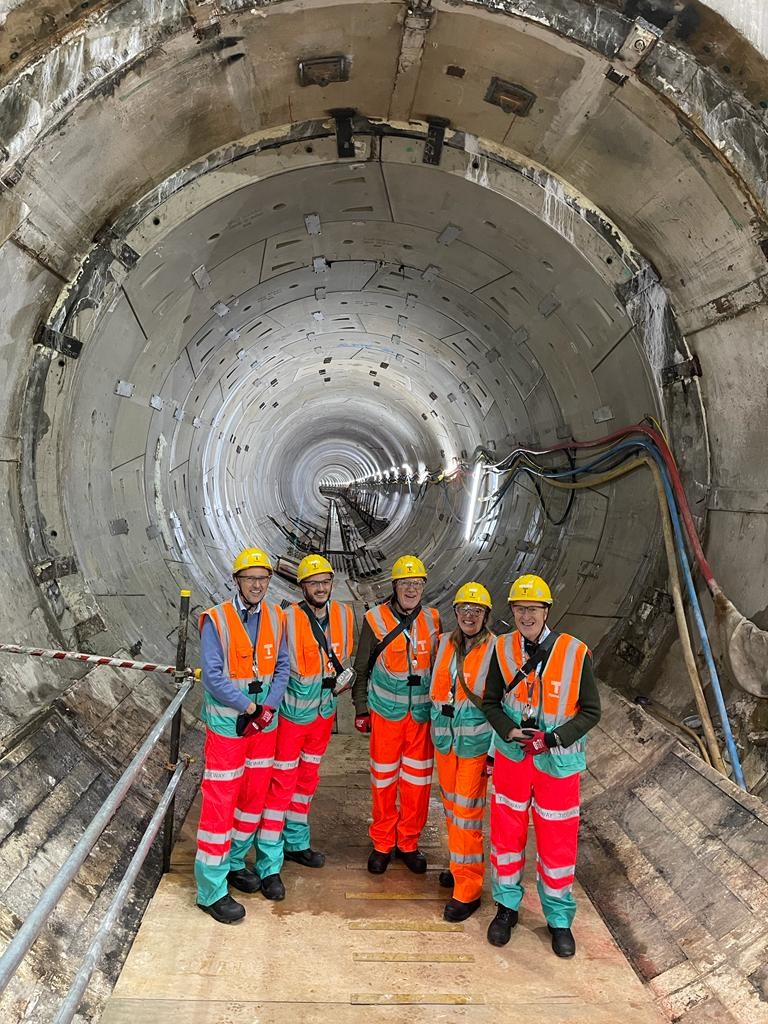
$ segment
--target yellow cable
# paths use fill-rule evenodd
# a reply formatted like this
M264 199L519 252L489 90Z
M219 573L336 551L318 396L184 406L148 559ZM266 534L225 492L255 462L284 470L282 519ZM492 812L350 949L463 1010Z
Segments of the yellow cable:
M717 741L711 716L707 704L693 653L683 601L671 522L662 479L655 463L646 456L636 456L619 466L581 482L570 483L545 477L540 478L558 489L577 490L595 487L624 475L644 465L648 467L654 479L660 511L676 620L685 662L712 764L723 775L728 776Z

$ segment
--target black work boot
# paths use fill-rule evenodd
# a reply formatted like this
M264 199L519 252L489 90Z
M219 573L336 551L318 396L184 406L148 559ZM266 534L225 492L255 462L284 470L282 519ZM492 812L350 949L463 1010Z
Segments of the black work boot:
M266 899L274 901L280 901L284 899L286 894L285 887L279 874L277 873L262 878L261 883L261 890L262 894Z
M488 929L487 936L488 942L495 946L502 946L507 944L511 937L511 932L518 922L518 911L506 907L497 903L497 912Z
M229 924L233 924L244 918L246 913L245 908L227 894L211 904L206 906L198 903L197 906L204 912L208 914L220 923Z
M247 867L241 869L229 872L227 876L228 884L238 890L245 893L252 894L259 891L261 887L261 880L257 874Z
M368 871L373 874L382 874L386 871L391 859L391 852L382 852L374 849L369 856L367 866Z
M427 867L427 861L425 856L421 851L417 849L413 851L403 851L396 848L396 856L403 861L406 867L412 872L418 874L422 874L426 873Z
M444 869L439 872L438 878L439 886L446 889L454 887L454 878L451 871L448 869Z
M449 922L456 923L461 922L467 919L480 907L481 903L480 898L467 902L460 901L452 897L445 906L443 914L444 920Z
M313 868L320 868L324 866L326 857L323 853L322 853L309 848L299 851L284 850L284 860L295 862L303 866Z
M568 958L574 956L576 951L575 940L570 928L558 928L547 925L548 929L552 937L552 949L557 956L563 958Z

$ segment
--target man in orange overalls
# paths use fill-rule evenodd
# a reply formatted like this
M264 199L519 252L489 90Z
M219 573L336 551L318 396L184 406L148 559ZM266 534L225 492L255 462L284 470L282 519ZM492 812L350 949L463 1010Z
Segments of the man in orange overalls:
M433 766L433 748L430 732L429 684L441 622L436 608L421 605L427 574L423 561L408 554L396 560L391 575L394 590L390 600L365 612L355 666L357 677L353 690L356 731L371 734L370 754L373 818L369 833L374 846L368 860L368 870L375 875L384 873L394 852L413 873L426 873L427 861L417 845L427 818Z

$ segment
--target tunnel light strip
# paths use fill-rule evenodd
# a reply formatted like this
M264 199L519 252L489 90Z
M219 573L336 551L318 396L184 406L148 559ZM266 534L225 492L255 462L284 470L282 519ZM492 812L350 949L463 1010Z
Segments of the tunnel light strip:
M471 538L475 522L475 513L483 469L482 464L478 462L475 467L469 501L467 510L464 539L465 543L469 542Z

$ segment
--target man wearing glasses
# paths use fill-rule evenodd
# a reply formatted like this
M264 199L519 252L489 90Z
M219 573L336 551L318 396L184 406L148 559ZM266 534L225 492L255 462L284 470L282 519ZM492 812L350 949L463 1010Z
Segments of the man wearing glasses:
M268 555L259 548L247 548L235 558L232 571L238 593L231 599L209 609L200 616L202 681L204 689L202 717L206 724L205 765L201 787L202 799L195 865L198 906L220 923L232 924L245 917L245 908L228 894L228 886L249 894L260 890L260 878L245 865L245 855L259 826L274 759L277 719L276 713L288 683L289 661L282 610L264 600L273 572Z
M374 874L384 874L394 852L414 874L426 873L427 861L417 845L427 818L433 765L433 748L430 732L429 682L441 625L437 609L421 605L427 574L423 561L409 554L396 560L391 573L393 592L389 601L365 612L355 664L356 681L352 691L356 714L355 727L360 733L370 733L370 755L373 821L368 831L374 846L368 860L368 870Z
M311 848L308 816L312 800L318 785L320 763L329 743L335 718L338 694L349 688L352 674L349 664L354 643L354 620L352 608L331 599L334 571L327 559L319 554L308 554L297 566L297 582L302 588L303 600L290 606L285 613L290 665L288 686L281 706L273 772L259 830L256 837L256 867L262 883L261 892L266 899L278 901L285 898L285 886L280 874L285 859L310 868L322 868L326 855Z
M522 882L530 807L537 847L537 889L556 956L573 957L576 949L571 927L576 908L572 892L575 872L580 806L579 795L580 773L586 768L585 735L600 719L600 701L591 666L591 653L583 642L565 633L552 633L546 623L553 599L547 583L536 575L524 575L513 582L508 597L516 629L499 637L488 674L482 707L496 734L495 747L494 790L491 801L491 852L493 891L498 910L488 929L488 942L499 947L509 942L523 896Z

